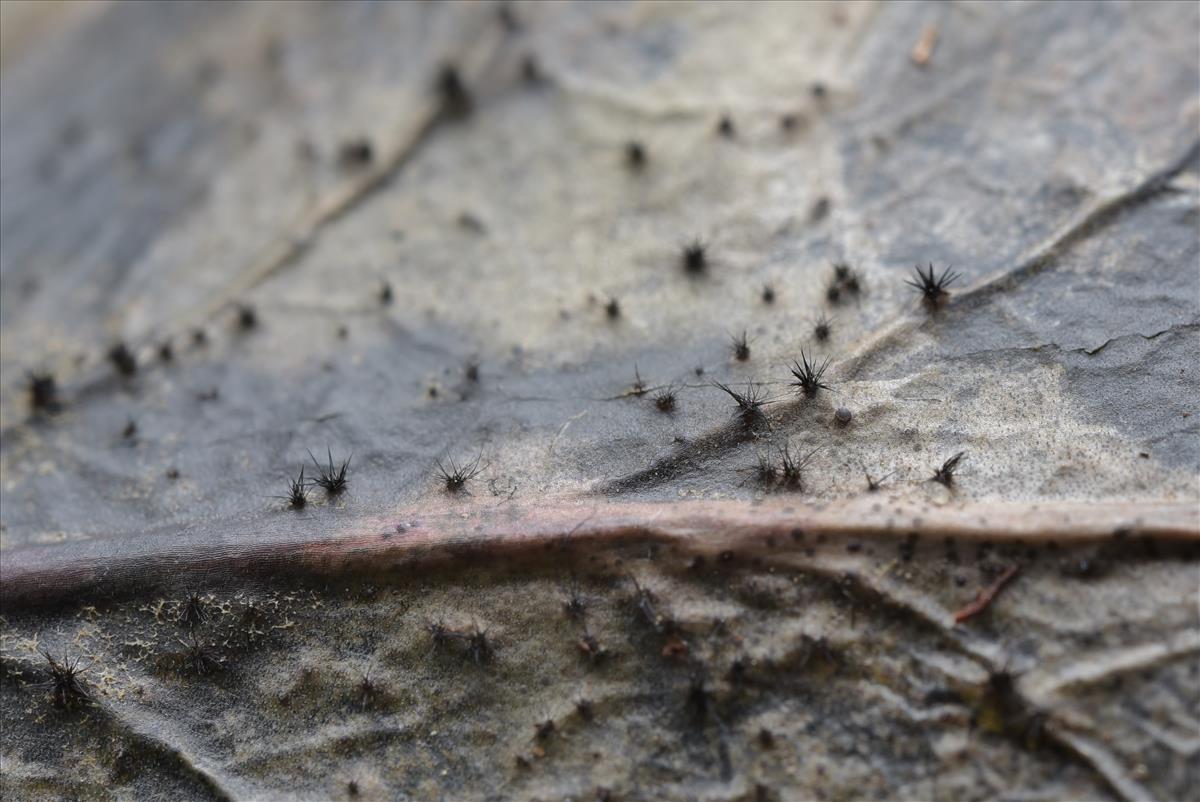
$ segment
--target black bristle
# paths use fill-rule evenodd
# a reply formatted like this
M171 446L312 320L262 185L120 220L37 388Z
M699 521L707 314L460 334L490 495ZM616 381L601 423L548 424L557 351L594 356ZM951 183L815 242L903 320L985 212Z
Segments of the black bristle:
M814 448L802 457L796 456L791 453L788 445L784 445L779 451L780 461L779 477L781 485L789 489L798 490L803 489L803 473L805 469L820 449Z
M934 476L929 480L938 482L949 488L954 484L954 476L961 459L965 457L965 452L959 452L948 459L936 470Z
M930 305L936 305L949 294L946 288L961 275L947 267L940 276L936 276L934 267L931 262L924 273L919 266L915 267L915 278L906 279L906 283L922 293L924 301Z
M317 477L313 479L312 483L317 485L324 489L328 495L333 496L344 492L348 486L347 473L352 456L341 463L339 467L335 468L332 458L331 451L327 446L327 452L328 466L322 466L315 458L311 451L308 452L318 471Z
M72 659L64 655L61 659L55 659L48 651L40 651L48 664L51 678L48 682L40 683L39 687L49 687L54 705L61 709L68 710L81 703L88 701L90 697L82 675L88 667L80 668L78 658Z
M750 341L745 330L738 336L732 336L732 348L734 357L738 361L747 361L750 357Z
M796 361L791 371L796 380L790 385L797 388L805 397L813 397L822 389L828 390L832 388L821 381L829 365L829 359L827 358L819 364L814 359L811 363L802 350L801 355L801 361Z
M654 398L655 407L661 412L666 413L671 413L676 409L677 395L673 385L669 385L660 391Z
M832 322L827 316L823 314L814 325L813 334L816 339L821 342L828 341L831 335L832 329Z
M728 385L713 381L713 386L728 394L735 402L737 406L737 414L747 426L751 426L761 423L765 417L761 408L768 402L761 394L761 388L757 386L751 381L747 381L747 388L745 393L740 393L732 389Z
M192 593L180 608L179 622L190 630L194 630L205 623L209 618L205 599L198 593Z
M440 459L436 461L439 474L444 484L445 492L453 494L464 492L467 482L474 478L482 469L479 464L482 456L482 451L474 460L459 467L452 458L447 458L449 469L445 467Z
M305 469L303 465L297 478L290 480L287 494L282 496L274 496L286 501L290 509L297 510L305 508L307 504L307 487L305 479Z

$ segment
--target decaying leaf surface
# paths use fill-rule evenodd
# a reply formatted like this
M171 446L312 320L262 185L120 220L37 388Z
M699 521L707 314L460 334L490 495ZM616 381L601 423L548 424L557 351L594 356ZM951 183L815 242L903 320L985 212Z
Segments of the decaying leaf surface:
M72 5L0 61L1 501L4 798L509 799L1183 798L1200 780L1197 653L1197 409L1200 13L1194 5L518 4L206 5ZM56 708L42 651L84 658L87 701ZM310 478L349 459L344 493L311 489L300 511L280 499L303 465ZM935 309L904 283L916 264L961 274ZM822 390L798 394L788 368L802 355L831 359ZM53 402L31 411L26 371L54 375ZM810 461L797 479L761 473L784 449ZM760 414L740 410L714 382L766 399ZM480 468L457 489L436 473L436 462ZM108 355L126 342L137 370L123 377ZM683 250L696 237L706 245L703 267L689 270ZM933 29L937 45L916 65L912 45ZM929 481L959 451L952 481Z

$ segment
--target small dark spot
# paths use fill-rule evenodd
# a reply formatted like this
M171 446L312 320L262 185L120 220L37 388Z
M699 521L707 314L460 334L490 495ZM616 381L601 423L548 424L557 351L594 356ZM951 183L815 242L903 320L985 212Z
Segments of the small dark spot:
M705 558L701 555L695 555L688 561L687 566L690 571L697 572L703 570L706 564Z
M852 417L851 411L845 407L838 407L834 413L835 423L840 427L846 427L851 423Z
M174 357L173 348L171 342L168 340L161 343L158 347L158 354L160 361L167 363L172 362Z
M370 165L373 160L373 146L367 138L357 138L341 143L338 153L338 163L344 169L359 169Z
M175 480L180 477L180 473L178 469L174 467L172 467L167 470L165 474L168 479Z
M348 327L344 324L340 324L336 330L336 334L338 338L344 340L348 338L349 332Z
M846 546L847 552L852 553L859 553L862 549L862 544L858 543L851 543Z
M442 114L448 119L459 119L468 116L472 109L472 99L461 78L460 74L455 66L451 64L444 64L440 70L436 82L436 87L442 103Z
M621 311L619 300L616 298L610 298L605 305L605 310L607 317L614 320L620 317Z
M458 216L457 221L458 225L466 230L476 234L483 234L486 230L486 226L480 218L468 211L464 211Z
M544 80L544 76L536 56L532 54L527 54L522 58L521 65L521 70L522 80L527 84L534 86L541 84Z
M827 88L822 82L815 82L810 86L810 91L813 97L819 100L824 99L827 95Z
M915 553L918 537L917 533L910 533L901 544L900 549L900 555L902 560L906 562L911 561Z
M393 290L391 285L388 281L383 281L378 292L378 297L381 305L390 305L393 300Z
M497 19L506 33L514 33L520 30L521 26L520 22L510 2L501 2L497 7Z
M594 706L592 700L585 698L580 698L575 703L576 710L582 719L589 722L593 720L594 716Z
M810 212L810 222L815 223L820 222L828 215L831 204L830 200L826 197L820 197L815 202Z
M735 137L735 127L732 118L727 114L721 117L718 123L717 128L719 135L727 139L731 139Z
M480 367L477 361L469 361L466 365L464 373L466 380L473 383L478 383L480 379Z
M201 347L206 345L208 340L206 331L202 328L194 328L191 333L191 341L194 347Z
M347 791L348 795L353 796L358 796L359 792L359 788L358 783L352 780L347 783Z
M783 132L790 133L794 131L798 128L802 121L801 117L794 113L786 113L780 117L780 127Z
M804 541L805 537L805 533L802 529L798 528L793 528L790 534L793 541L798 543Z
M546 740L555 732L555 722L550 718L535 724L535 737L540 740Z
M124 342L119 342L112 346L108 352L107 357L121 375L127 377L133 376L137 371L137 362L132 352Z
M776 299L776 294L774 288L768 284L763 286L761 297L762 301L767 304L773 304Z
M138 433L138 426L136 422L133 418L129 418L122 432L123 439L128 440L132 440L136 438Z
M813 332L814 336L818 341L823 342L828 341L831 335L832 329L832 322L827 316L823 315L818 320L814 326Z
M249 331L255 328L258 324L257 314L254 306L247 304L239 304L237 307L237 325L240 330L245 331Z
M27 383L30 406L35 411L41 412L52 411L58 408L57 385L54 375L47 372L29 372L27 376Z
M773 748L775 741L774 734L768 729L764 727L760 729L757 738L759 745L764 749L769 749Z
M685 272L691 275L700 275L706 271L709 262L707 244L696 238L683 247L681 261Z
M625 161L628 168L635 172L641 171L646 165L648 158L646 150L642 143L635 140L625 144Z

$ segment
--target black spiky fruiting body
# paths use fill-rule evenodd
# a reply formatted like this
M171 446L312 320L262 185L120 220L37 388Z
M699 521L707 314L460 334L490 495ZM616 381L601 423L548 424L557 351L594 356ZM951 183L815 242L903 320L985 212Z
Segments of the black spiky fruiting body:
M814 336L818 341L823 342L828 341L831 335L832 329L832 321L826 316L822 315L817 321L814 326L813 332Z
M670 413L676 410L677 397L673 386L669 386L662 390L655 396L654 401L656 408L661 412L666 413Z
M747 361L750 357L750 343L746 331L742 331L741 335L732 337L732 348L734 357L738 361Z
M953 485L956 471L960 462L965 457L965 452L959 452L946 460L936 471L930 481L935 481L949 488Z
M439 475L443 481L445 492L453 494L464 492L467 483L477 475L482 469L479 465L481 455L470 462L460 466L456 464L452 458L447 458L448 468L439 459L436 463Z
M773 485L778 477L778 471L777 467L768 454L758 453L756 463L753 467L754 474L758 482L764 485Z
M727 394L732 398L737 406L736 413L745 425L752 426L761 423L765 417L762 408L767 402L761 395L761 389L751 382L747 382L747 388L745 393L740 393L719 382L713 382L713 385Z
M198 675L202 676L221 670L221 662L199 642L194 635L185 653L184 658L187 665Z
M185 601L180 610L179 622L189 629L193 630L203 625L208 619L207 606L202 596L198 593L192 593Z
M47 662L51 677L49 681L41 685L49 688L54 705L62 710L68 710L86 701L90 698L82 674L88 669L79 667L79 658L72 659L64 655L61 659L56 659L47 651L40 652Z
M289 481L288 491L286 495L280 497L286 501L290 509L297 510L304 509L307 504L307 485L305 479L305 469L303 465L297 477Z
M930 263L924 272L919 266L914 268L915 277L906 280L906 284L921 292L925 302L933 307L938 304L949 294L946 288L961 275L948 267L939 276L935 274L934 266Z
M798 490L803 489L803 472L819 449L814 449L801 457L790 453L790 447L786 445L780 449L780 464L779 473L781 485L789 489Z
M327 447L327 456L328 462L327 466L322 466L315 458L311 451L308 452L318 471L318 475L311 482L324 489L327 494L331 496L339 495L346 490L348 485L347 472L352 457L348 458L335 468L331 453Z
M802 350L800 361L796 361L790 371L796 380L790 384L795 387L806 397L813 398L821 389L830 390L830 386L823 382L823 377L829 365L829 359L827 358L818 364L815 359L811 362Z

